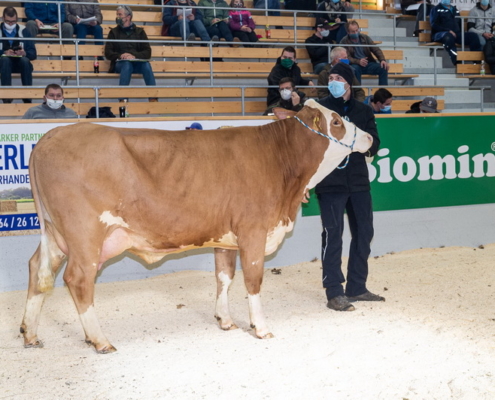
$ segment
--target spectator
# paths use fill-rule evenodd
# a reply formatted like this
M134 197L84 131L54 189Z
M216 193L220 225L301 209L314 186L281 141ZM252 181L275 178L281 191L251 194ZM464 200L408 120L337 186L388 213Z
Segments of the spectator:
M21 74L21 82L23 86L32 86L32 77L33 67L31 61L36 59L37 55L34 41L27 40L25 41L19 39L31 37L23 25L18 24L18 17L16 9L12 7L6 7L3 11L3 21L0 25L0 37L9 38L9 40L0 40L0 64L1 86L12 86L12 72ZM12 103L13 99L3 99L3 103ZM23 103L31 103L31 99L23 99Z
M470 10L469 14L468 25L467 23L468 32L472 32L478 35L481 47L485 47L486 41L493 38L493 30L495 23L495 13L493 9L490 4L489 0L481 0Z
M441 42L448 53L454 66L457 64L457 52L456 41L461 41L461 22L459 10L450 4L450 0L441 0L432 10L430 14L431 31L432 40L439 42ZM470 51L481 51L480 41L477 34L473 32L466 32L464 35L464 44L470 47Z
M343 38L346 34L346 30L345 25L348 20L348 15L343 12L353 12L354 10L353 6L347 1L343 2L339 0L336 1L332 0L325 0L318 4L317 11L328 11L326 18L331 25L330 29L329 40L339 44ZM349 14L349 18L353 17Z
M254 8L261 9L280 9L280 1L278 0L254 0ZM280 12L276 11L269 11L268 14L270 16L280 16Z
M364 103L369 105L372 109L374 114L392 114L392 104L393 98L391 92L384 88L380 88L371 96L367 97Z
M483 51L484 53L485 60L489 67L492 75L495 75L495 38L493 38L489 40L488 39Z
M174 7L170 7L164 8L162 20L164 24L162 30L162 35L164 36L171 35L169 36L181 37L185 40L191 41L196 39L196 35L200 37L202 41L210 42L210 37L204 25L203 18L203 14L201 10L197 8L197 4L192 0L172 0L166 4L170 6L176 5L179 6L183 6L186 8ZM183 10L185 9L186 19L185 25L183 19ZM218 38L212 38L218 40Z
M88 34L93 35L95 39L101 40L101 41L93 43L97 45L103 45L103 31L101 25L103 20L101 11L97 0L71 0L77 2L91 2L96 4L76 4L70 3L66 5L66 17L68 22L72 24L77 38L84 39ZM85 22L80 20L90 18L95 16L96 20ZM81 40L80 44L85 44L85 42Z
M203 128L201 124L197 122L192 123L189 127L186 127L186 130L203 130Z
M66 18L65 5L63 0L53 0L60 3L60 19L59 16L59 9L58 4L54 3L28 2L25 3L25 13L27 18L26 29L29 33L31 37L36 37L40 30L51 33L54 32L58 32L61 24L61 34L62 38L72 38L74 30L72 24L65 22ZM45 25L54 28L52 29L46 29Z
M315 74L319 74L324 67L329 63L329 54L330 44L329 34L330 34L328 22L327 20L317 17L315 27L315 33L306 39L305 43L310 44L314 44L315 46L306 46L309 55L313 66L313 70Z
M252 18L251 13L247 10L233 10L229 12L229 27L231 30L234 38L238 38L241 42L250 43L258 42L258 38L255 32L255 23ZM229 7L236 8L244 8L245 6L243 0L232 0Z
M63 104L64 101L63 90L59 84L49 84L45 89L45 94L43 98L44 100L42 104L29 108L21 119L48 119L77 118L77 114L72 109L66 108Z
M319 73L317 86L325 86L322 88L318 88L317 92L319 99L326 97L330 94L328 87L329 76L329 72L338 62L342 62L349 65L349 61L346 48L341 47L334 47L330 54L330 63ZM357 101L362 102L365 100L365 93L363 89L355 87L361 85L355 76L354 76L352 84L352 95Z
M340 43L343 45L347 44L360 45L362 46L348 47L349 58L351 67L353 67L357 79L361 84L361 78L362 74L378 75L379 79L379 86L388 86L388 72L389 66L385 59L383 53L379 47L371 47L374 43L370 37L359 32L359 24L355 21L351 21L346 24L347 36L344 37Z
M273 108L279 107L297 112L301 110L304 104L305 98L305 93L298 91L292 79L288 77L281 79L279 83L279 97L276 102L269 106L263 115L267 115L272 113Z
M229 10L227 9L228 5L224 0L200 0L199 6L204 7L213 7L211 8L206 8L202 10L204 14L204 24L208 33L211 38L216 38L215 42L222 38L229 42L233 42L233 35L228 25L229 19ZM215 7L226 7L223 9L218 9Z
M410 110L406 111L406 113L439 113L439 111L437 111L437 100L432 97L426 97L421 101L419 101L414 103L410 106Z
M291 77L295 86L314 86L313 82L301 77L301 71L296 62L296 51L293 46L288 46L283 49L281 56L277 59L276 64L272 69L267 79L269 86L278 86L281 79L285 77ZM279 92L277 88L268 88L267 103L268 106L276 102L279 97Z
M120 40L113 42L106 42L105 47L105 56L111 63L109 72L115 72L120 74L119 85L124 86L130 84L131 78L133 73L138 73L142 74L146 85L151 86L156 85L154 75L150 64L148 60L151 58L151 48L146 33L143 28L137 27L132 21L132 11L129 6L122 5L117 8L116 15L117 26L111 29L108 35L108 40ZM139 40L142 42L131 42L131 40Z
M417 10L415 26L413 36L418 37L419 35L420 30L419 29L419 25L420 21L426 21L429 17L431 11L433 7L430 0L426 0L426 2L423 0L417 2L418 5L419 3L419 7ZM426 11L425 9L426 6Z

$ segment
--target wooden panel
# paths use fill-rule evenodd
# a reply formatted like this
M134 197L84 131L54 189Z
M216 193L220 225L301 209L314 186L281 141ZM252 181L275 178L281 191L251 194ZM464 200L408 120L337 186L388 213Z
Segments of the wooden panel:
M431 25L429 21L419 21L419 29L422 30L431 30Z
M162 98L241 98L241 88L226 88L188 87L184 87L179 89L175 88L160 88L144 87L130 93L128 88L108 88L102 87L99 91L100 98L120 98L124 97L135 98L151 98L155 97ZM264 89L265 97L266 95L266 89Z
M458 64L456 67L456 72L459 73L474 74L478 74L480 73L481 65L479 64ZM486 66L485 70L485 72L487 68Z
M431 96L444 96L444 87L416 87L412 86L408 87L402 87L392 86L386 88L395 96L403 97L412 96L422 97ZM374 93L379 89L375 88L371 91Z
M460 61L479 61L484 60L484 53L481 51L458 51L457 56L457 60Z

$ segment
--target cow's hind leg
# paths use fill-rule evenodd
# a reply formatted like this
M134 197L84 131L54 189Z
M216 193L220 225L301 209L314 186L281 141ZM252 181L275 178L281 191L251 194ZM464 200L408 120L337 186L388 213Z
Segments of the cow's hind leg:
M237 329L236 325L233 321L230 314L228 298L228 291L234 277L237 252L236 250L232 250L215 248L215 264L217 284L217 295L215 316L219 322L221 329L228 330Z
M46 232L41 238L41 242L37 249L29 261L29 280L28 295L23 319L20 330L24 338L24 347L43 347L43 343L37 338L37 331L43 302L46 292L53 287L54 276L66 257L58 247L53 237L50 232Z
M248 292L248 296L251 327L255 329L255 333L258 338L265 339L274 337L272 333L270 332L266 323L262 308L260 294L264 271L264 260L266 237L266 233L252 233L243 239L239 238L239 243L241 262L244 275L245 284Z
M98 353L106 354L116 351L116 348L112 346L101 330L94 308L94 284L98 268L98 258L97 254L92 260L86 256L76 255L70 254L67 266L64 275L64 279L69 289L77 309L85 334L85 339L86 343L93 345Z

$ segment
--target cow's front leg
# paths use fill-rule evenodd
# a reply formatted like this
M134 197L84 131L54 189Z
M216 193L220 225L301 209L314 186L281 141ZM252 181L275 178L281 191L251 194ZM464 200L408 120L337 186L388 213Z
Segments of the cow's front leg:
M258 338L265 339L274 337L268 328L262 309L260 293L264 270L264 260L266 237L266 233L253 235L244 243L239 242L241 261L245 283L248 293L249 309L250 315L251 327L255 329L255 333Z
M228 296L228 291L234 277L237 252L236 250L232 250L215 248L215 264L217 284L217 298L216 303L215 316L219 322L221 329L228 330L237 329L236 325L233 321L230 315Z

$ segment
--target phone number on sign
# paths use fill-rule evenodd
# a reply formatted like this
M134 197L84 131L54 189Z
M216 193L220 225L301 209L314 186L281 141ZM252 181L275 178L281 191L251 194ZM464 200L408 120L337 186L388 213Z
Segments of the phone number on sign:
M40 227L38 217L36 214L17 214L15 215L6 215L4 216L0 215L0 231L21 230L26 230L39 229Z

